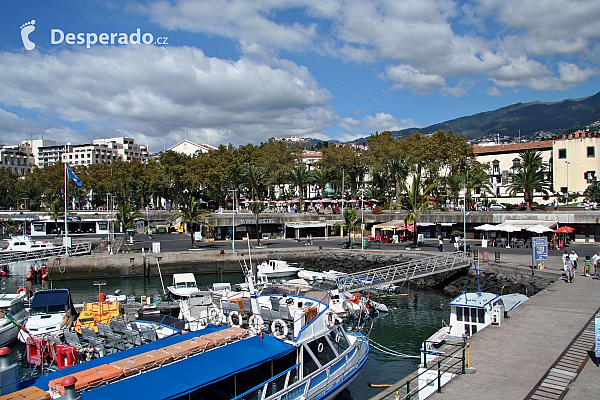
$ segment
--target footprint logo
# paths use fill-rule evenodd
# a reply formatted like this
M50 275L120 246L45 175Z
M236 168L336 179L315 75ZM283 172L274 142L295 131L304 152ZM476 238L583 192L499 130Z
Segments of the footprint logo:
M30 33L32 33L35 29L35 20L31 20L31 21L24 24L20 27L21 31L21 35L24 47L28 50L33 50L35 47L35 43L32 42L29 38Z

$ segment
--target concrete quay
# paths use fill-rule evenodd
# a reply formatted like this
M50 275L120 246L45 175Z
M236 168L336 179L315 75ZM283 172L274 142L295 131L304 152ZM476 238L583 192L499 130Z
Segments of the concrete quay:
M471 366L477 370L475 374L459 375L444 387L441 394L436 394L431 398L448 400L469 398L488 399L521 399L525 398L588 321L597 311L600 306L600 281L587 277L577 276L571 285L560 279L513 311L503 325L489 327L470 338ZM572 384L572 389L566 394L568 399L584 399L600 398L600 389L597 383L598 368L589 360L582 373ZM560 269L554 267L555 261L548 272L560 274Z

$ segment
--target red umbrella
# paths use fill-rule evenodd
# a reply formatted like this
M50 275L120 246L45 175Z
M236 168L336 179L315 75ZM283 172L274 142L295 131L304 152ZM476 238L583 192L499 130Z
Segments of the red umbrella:
M556 233L570 233L574 232L574 228L568 226L564 226L559 228L553 231Z
M410 232L414 232L414 226L412 225L405 225L401 226L398 226L396 229L396 231L401 231L408 230Z

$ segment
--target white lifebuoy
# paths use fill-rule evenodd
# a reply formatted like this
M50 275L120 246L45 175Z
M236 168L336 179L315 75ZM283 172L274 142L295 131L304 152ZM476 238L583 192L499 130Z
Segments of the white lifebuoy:
M228 321L231 326L234 327L239 327L241 324L241 319L238 311L231 311L228 317Z
M223 314L221 310L217 308L212 308L209 313L209 319L212 324L216 326L220 325L223 319Z
M265 325L264 326L264 321L260 315L255 314L250 317L250 318L248 322L250 331L254 334L260 334L260 332L264 329Z
M16 293L19 295L23 295L24 297L27 296L28 292L28 290L24 287L19 287Z
M281 319L275 319L271 325L271 331L276 338L280 340L284 340L287 336L289 332L289 330L287 324Z
M335 317L335 313L332 311L330 310L325 313L325 323L328 329L330 329L334 327L336 318Z

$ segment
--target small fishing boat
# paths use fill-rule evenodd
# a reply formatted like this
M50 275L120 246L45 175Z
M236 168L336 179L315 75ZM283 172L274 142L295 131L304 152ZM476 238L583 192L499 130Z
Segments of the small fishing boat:
M263 275L269 279L280 278L292 277L297 275L299 271L303 270L303 268L299 266L292 265L286 261L280 260L268 260L258 264L257 269L259 275Z
M82 326L91 329L95 332L98 332L97 323L110 323L114 319L122 318L122 312L121 303L117 301L106 301L106 295L102 292L98 297L98 302L85 303L83 309L80 313L75 324L74 329L78 334L82 334Z
M177 300L187 298L191 295L190 294L198 291L198 289L195 277L193 273L184 273L180 274L173 274L173 285L167 287L168 293L172 299Z
M19 325L23 325L28 318L28 314L24 305L24 298L23 294L0 294L0 346L4 346L14 341L17 337L19 330Z
M29 337L44 336L50 334L57 334L72 328L77 318L77 313L73 305L69 290L67 289L50 289L37 291L31 300L29 312L29 317L24 325L27 330L20 330L18 337L21 342L26 343Z

